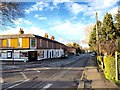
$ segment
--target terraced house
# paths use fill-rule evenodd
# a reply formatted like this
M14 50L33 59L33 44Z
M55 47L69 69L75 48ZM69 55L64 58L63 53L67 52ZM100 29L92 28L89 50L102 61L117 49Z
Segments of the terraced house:
M20 34L4 35L0 35L0 60L6 60L23 61L34 61L43 59L54 58L58 58L62 56L66 51L67 53L67 46L66 46L63 44L57 41L55 41L53 35L50 40L47 35L47 37L44 37L32 34L24 34L24 30L23 32L21 28Z

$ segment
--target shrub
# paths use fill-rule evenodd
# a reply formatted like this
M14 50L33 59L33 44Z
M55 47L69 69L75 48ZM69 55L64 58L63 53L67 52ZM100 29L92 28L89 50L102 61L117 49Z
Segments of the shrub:
M108 57L104 58L104 62L105 68L104 72L106 79L110 80L115 81L115 58L114 57L106 56Z

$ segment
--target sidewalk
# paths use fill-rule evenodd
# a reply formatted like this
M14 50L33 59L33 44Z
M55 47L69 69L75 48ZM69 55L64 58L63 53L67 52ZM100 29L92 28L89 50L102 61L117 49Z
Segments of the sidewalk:
M88 62L83 73L83 75L81 79L83 80L79 83L78 87L78 90L79 90L79 88L85 88L83 89L87 88L94 89L99 88L103 89L101 88L108 89L118 89L118 88L114 83L107 80L105 78L103 74L103 71L102 73L100 69L99 71L99 67L97 67L94 60L88 60Z

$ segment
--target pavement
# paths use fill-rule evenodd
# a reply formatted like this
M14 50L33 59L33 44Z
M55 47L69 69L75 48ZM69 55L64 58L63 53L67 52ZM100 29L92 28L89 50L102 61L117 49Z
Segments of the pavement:
M111 82L105 79L103 72L96 64L94 59L89 59L87 64L82 75L81 80L79 83L78 88L78 90L81 88L87 89L90 88L88 89L93 89L93 90L98 88L101 89L108 89L106 90L111 89L118 89L119 87L113 82Z

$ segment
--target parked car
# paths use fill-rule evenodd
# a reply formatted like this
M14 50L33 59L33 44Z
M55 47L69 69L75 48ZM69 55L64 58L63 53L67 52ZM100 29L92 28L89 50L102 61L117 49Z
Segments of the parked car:
M68 54L65 54L60 57L62 58L68 58Z
M76 56L79 56L81 54L77 53Z
M96 53L91 53L91 56L96 56Z

